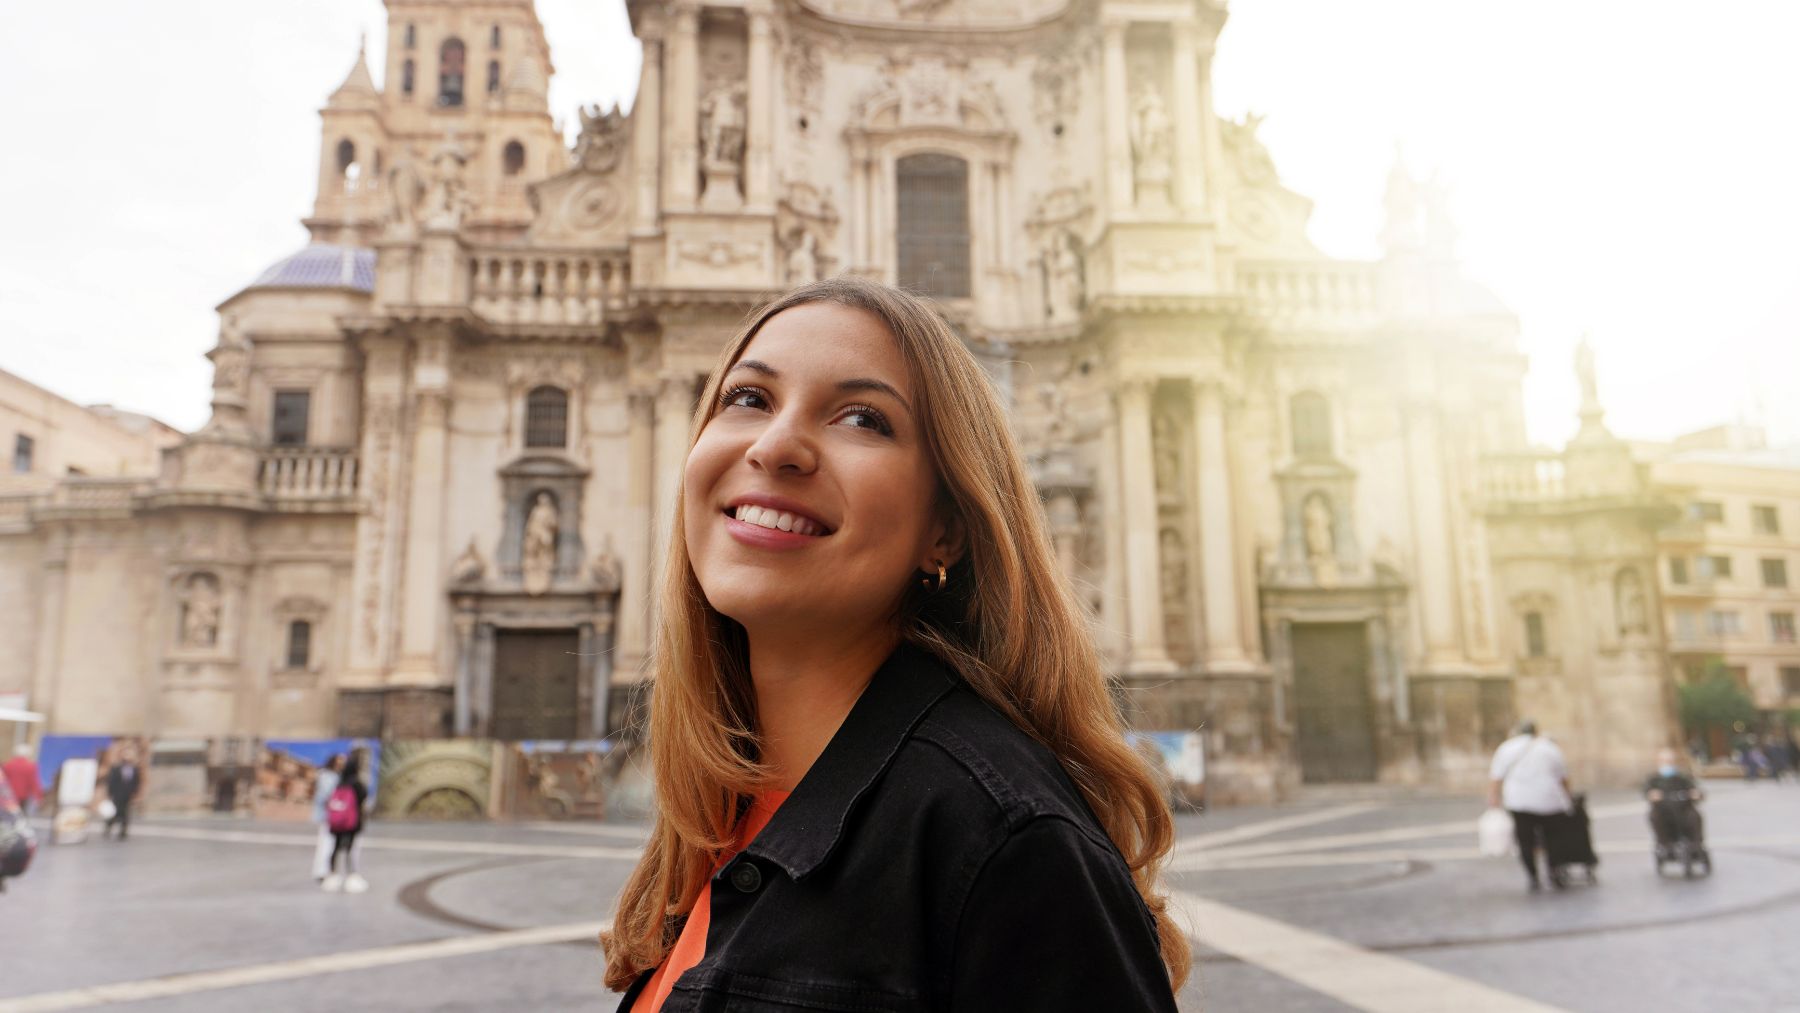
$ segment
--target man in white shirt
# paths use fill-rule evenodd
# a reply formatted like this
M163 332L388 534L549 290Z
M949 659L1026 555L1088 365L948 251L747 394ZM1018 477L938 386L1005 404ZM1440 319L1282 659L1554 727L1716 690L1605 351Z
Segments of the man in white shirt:
M1547 846L1547 833L1553 820L1562 816L1571 808L1564 757L1559 748L1547 738L1539 735L1534 721L1526 720L1519 725L1514 736L1500 745L1494 755L1490 768L1489 806L1503 806L1512 816L1521 861L1527 871L1530 891L1540 890L1540 882L1537 864L1537 851ZM1560 890L1566 883L1553 865L1550 869L1551 884Z

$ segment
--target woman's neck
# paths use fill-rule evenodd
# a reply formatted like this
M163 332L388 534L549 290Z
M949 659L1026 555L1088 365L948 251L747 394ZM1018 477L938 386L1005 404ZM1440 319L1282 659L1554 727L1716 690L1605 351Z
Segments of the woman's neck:
M749 636L749 660L756 700L763 761L774 775L773 788L791 790L799 783L830 741L879 666L898 644L898 634L888 628L861 636L826 639L814 636Z

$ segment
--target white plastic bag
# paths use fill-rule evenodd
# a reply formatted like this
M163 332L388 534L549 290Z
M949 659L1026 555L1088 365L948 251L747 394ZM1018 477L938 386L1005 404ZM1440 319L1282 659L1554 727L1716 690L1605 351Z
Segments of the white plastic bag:
M1512 818L1503 808L1491 807L1486 810L1478 820L1477 828L1479 851L1485 857L1505 857L1511 853L1514 842L1514 831Z
M116 814L116 807L110 798L102 798L98 803L96 809L98 817L102 820L109 821L115 818Z

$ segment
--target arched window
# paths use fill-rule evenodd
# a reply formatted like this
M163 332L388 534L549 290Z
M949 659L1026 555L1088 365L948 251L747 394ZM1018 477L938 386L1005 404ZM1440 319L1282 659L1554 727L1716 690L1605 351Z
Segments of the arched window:
M961 298L971 295L968 166L963 159L944 154L926 153L904 156L896 164L897 200L897 284L935 298Z
M405 26L404 35L404 47L407 49L412 49L416 47L416 26L410 23Z
M462 106L464 98L465 62L465 47L459 38L446 39L440 48L439 61L439 87L437 103L441 106Z
M491 27L490 44L490 48L498 50L501 46L501 30L500 25L496 24Z
M286 661L286 667L290 669L306 669L310 662L310 650L312 631L312 623L307 620L292 620L288 626Z
M509 176L516 175L523 170L525 163L525 147L519 142L514 140L508 142L503 149L503 172Z
M1544 658L1547 654L1547 644L1543 614L1537 610L1524 613L1524 624L1527 656L1531 658Z
M559 388L547 385L535 388L528 393L526 407L525 446L529 448L564 448L567 444L567 393Z
M402 63L402 91L404 96L409 98L413 95L415 88L415 61L409 58Z
M348 176L352 167L356 165L356 151L354 143L348 139L342 139L336 147L336 160L338 175L343 176Z
M1294 396L1290 403L1293 444L1293 451L1296 457L1307 459L1330 458L1333 454L1330 414L1328 402L1322 395L1312 392L1304 392Z
M487 91L490 95L500 92L500 63L496 60L488 62L487 71Z

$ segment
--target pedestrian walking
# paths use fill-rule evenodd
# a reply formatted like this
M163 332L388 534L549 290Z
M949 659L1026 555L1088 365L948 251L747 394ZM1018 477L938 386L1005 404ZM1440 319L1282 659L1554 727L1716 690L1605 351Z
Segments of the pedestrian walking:
M114 826L118 828L117 840L123 841L127 838L132 804L142 785L142 776L134 749L128 746L122 749L107 775L106 784L108 799L113 807L113 813L107 818L103 831L103 836L111 836Z
M359 853L355 849L356 841L366 822L367 787L362 778L360 754L352 752L343 764L338 783L326 803L326 825L333 837L333 846L328 869L321 885L328 892L362 893L368 889L368 883L360 873ZM344 873L338 872L340 856L343 860Z
M317 837L311 873L315 882L322 883L330 872L331 857L335 841L327 819L327 804L340 782L340 774L346 759L343 754L333 754L318 773L312 795L312 822L317 826Z
M1546 737L1540 735L1534 721L1521 721L1514 734L1497 748L1490 766L1489 806L1503 806L1512 817L1519 856L1528 876L1528 888L1534 892L1541 889L1537 852L1547 849L1554 821L1565 816L1572 806L1562 750ZM1567 883L1556 864L1546 862L1552 885L1561 890Z
M681 1009L1123 1010L1171 1013L1191 960L1157 878L1173 842L1173 815L1145 759L1127 744L1085 615L1057 560L1041 507L991 378L929 301L849 274L804 286L763 307L726 347L697 406L668 538L649 725L658 818L604 940L607 982L633 1013Z
M24 815L28 817L34 814L44 795L42 788L39 769L33 757L31 745L20 743L15 748L14 755L1 765L0 769L15 801Z

